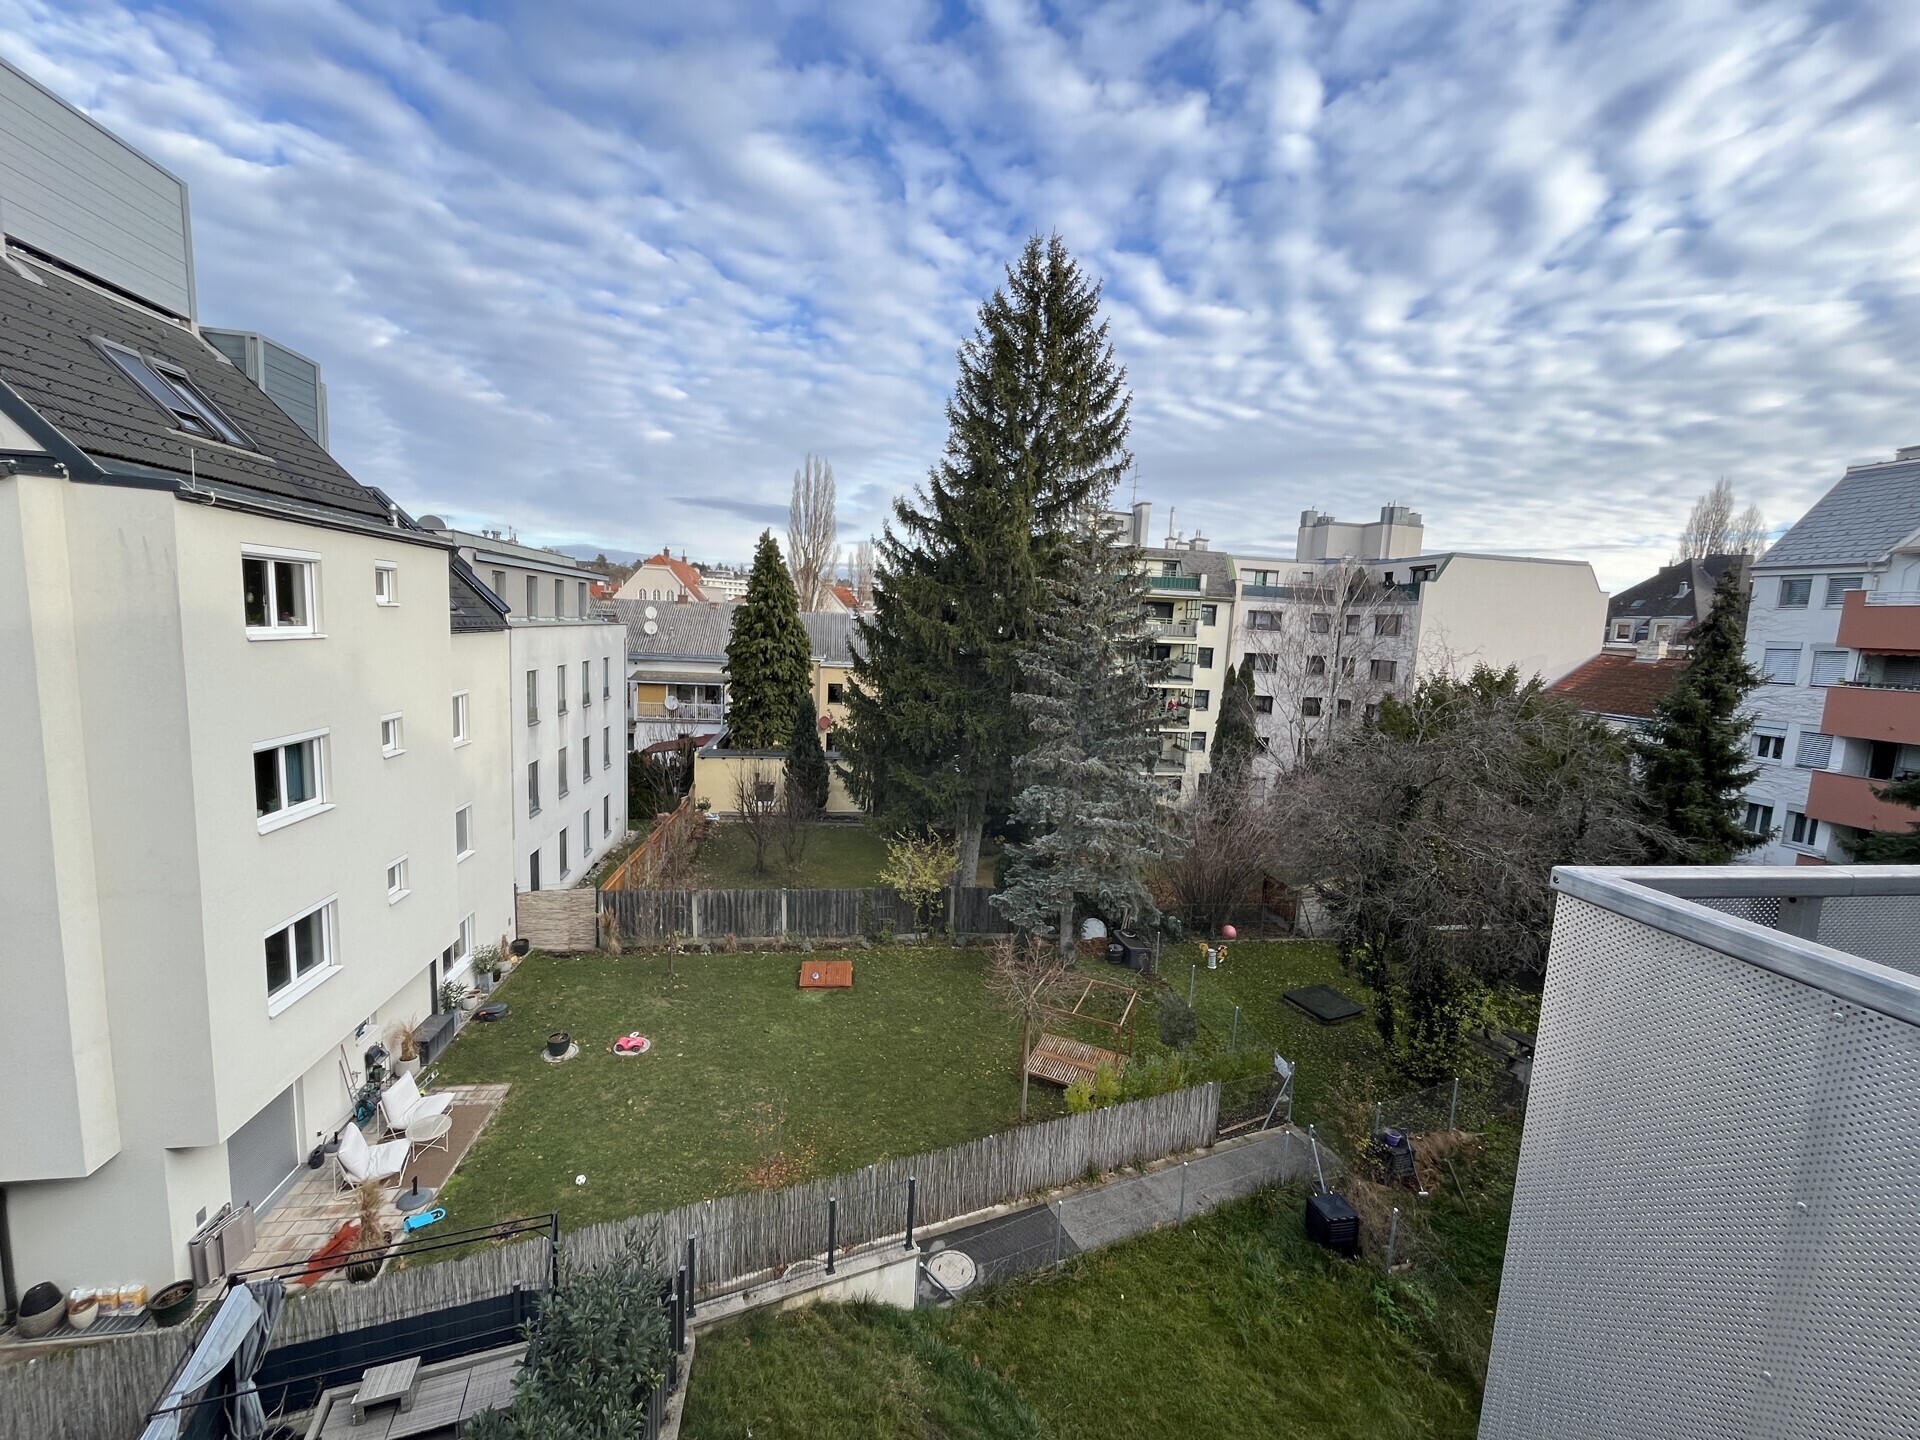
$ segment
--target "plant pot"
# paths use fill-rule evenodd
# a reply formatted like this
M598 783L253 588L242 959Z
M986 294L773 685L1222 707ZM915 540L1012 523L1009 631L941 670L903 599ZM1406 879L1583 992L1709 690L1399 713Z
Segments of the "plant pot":
M530 941L522 938L513 940L509 947L514 957L523 957L530 951Z
M395 1062L396 1074L408 1076L417 1076L421 1067L421 1063L417 1056L411 1059L401 1058Z
M376 1257L362 1257L346 1267L346 1276L351 1283L367 1283L377 1278L383 1272L389 1257L389 1252L383 1249ZM392 1238L391 1232L381 1231L383 1245L391 1246Z
M164 1288L150 1299L148 1309L159 1327L168 1328L182 1323L189 1318L195 1306L196 1294L192 1281L185 1280L176 1282Z
M21 1298L16 1324L19 1335L23 1338L40 1338L57 1329L65 1318L65 1295L50 1282L42 1282L30 1288Z
M96 1300L90 1298L82 1302L69 1302L66 1315L67 1322L75 1331L85 1331L94 1321L98 1315L99 1308Z
M571 1044L570 1033L563 1031L551 1032L546 1043L547 1054L557 1059L565 1055Z
M476 986L482 995L490 995L494 987L495 981L492 971L482 971L476 977Z

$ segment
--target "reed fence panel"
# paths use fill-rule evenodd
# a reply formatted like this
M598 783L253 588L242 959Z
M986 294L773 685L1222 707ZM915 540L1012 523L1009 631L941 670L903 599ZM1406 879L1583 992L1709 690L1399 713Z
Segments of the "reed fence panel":
M196 1333L185 1326L164 1330L151 1330L76 1347L31 1364L15 1363L0 1367L0 1440L117 1440L138 1435Z
M695 806L693 794L689 792L674 811L661 820L634 850L601 884L600 889L608 891L631 891L643 889L655 882L676 856L688 846L696 829L705 823Z
M741 940L763 941L783 937L844 938L913 933L918 923L912 906L890 887L694 890L602 889L598 903L624 946L661 942L677 936L711 942L730 934ZM967 887L947 893L931 923L936 928L949 925L959 935L997 935L1011 928L990 904L991 888Z

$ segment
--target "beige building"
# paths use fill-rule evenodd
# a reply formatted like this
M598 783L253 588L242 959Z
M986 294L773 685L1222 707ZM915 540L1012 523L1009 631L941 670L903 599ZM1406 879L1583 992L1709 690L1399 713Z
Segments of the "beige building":
M641 560L634 571L615 593L615 599L640 602L667 603L698 603L721 598L722 590L708 593L702 573L682 556L677 559L669 552L664 551ZM745 588L742 580L738 592L744 596Z

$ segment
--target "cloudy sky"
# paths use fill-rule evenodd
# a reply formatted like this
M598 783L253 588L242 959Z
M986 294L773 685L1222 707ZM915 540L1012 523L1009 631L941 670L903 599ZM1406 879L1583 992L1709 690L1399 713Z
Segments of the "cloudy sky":
M336 453L416 510L517 527L523 539L740 558L762 524L783 525L791 471L809 450L834 462L846 539L868 534L939 452L956 345L1026 234L1057 230L1105 286L1114 339L1132 380L1138 495L1230 548L1285 554L1304 505L1364 518L1394 499L1424 511L1431 545L1585 556L1616 589L1663 560L1691 499L1722 473L1783 525L1856 459L1920 441L1920 4L1765 0L1323 0L1317 3L978 4L484 3L463 10L422 0L194 0L172 5L0 0L0 53L190 182L203 320L264 330L325 363Z

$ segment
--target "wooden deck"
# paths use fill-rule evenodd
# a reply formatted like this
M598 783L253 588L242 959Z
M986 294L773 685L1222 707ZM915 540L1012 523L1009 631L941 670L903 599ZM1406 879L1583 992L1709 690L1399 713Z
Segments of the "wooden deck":
M352 1399L360 1382L328 1390L317 1408L307 1434L310 1440L403 1440L407 1437L456 1434L475 1413L504 1407L512 1401L512 1381L521 1366L525 1345L514 1346L418 1369L413 1407L407 1411L384 1405L356 1424L352 1418Z
M799 989L813 989L853 988L853 965L851 961L829 960L803 964L799 971Z
M1059 1036L1043 1033L1029 1055L1027 1072L1033 1078L1064 1087L1083 1077L1091 1081L1100 1066L1107 1065L1116 1076L1124 1070L1128 1060L1126 1055Z

